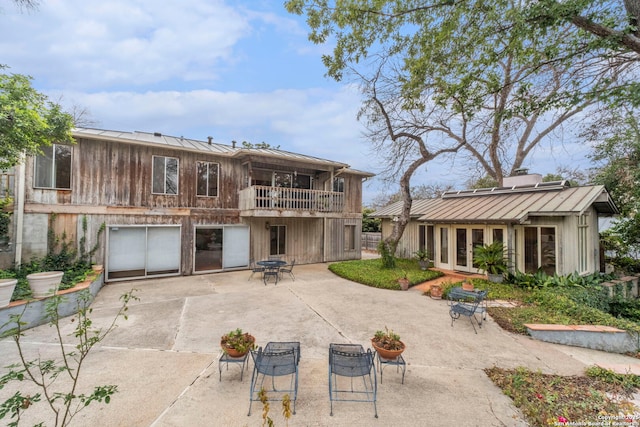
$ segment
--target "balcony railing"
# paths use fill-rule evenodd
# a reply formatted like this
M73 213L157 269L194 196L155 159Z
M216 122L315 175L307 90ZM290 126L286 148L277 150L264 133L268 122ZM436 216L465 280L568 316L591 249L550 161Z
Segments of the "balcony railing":
M344 209L344 193L328 191L264 186L252 186L240 191L240 197L239 201L241 210L285 210L304 211L327 212L342 212Z

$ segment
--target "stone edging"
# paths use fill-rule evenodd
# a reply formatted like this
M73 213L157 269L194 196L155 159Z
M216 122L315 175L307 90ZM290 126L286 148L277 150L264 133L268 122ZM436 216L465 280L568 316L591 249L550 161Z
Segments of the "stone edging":
M21 327L27 329L47 323L45 306L46 302L49 298L41 298L42 299L12 301L7 307L0 308L0 337L10 330L14 328L15 324L9 322L10 316L22 314L22 321L26 324ZM59 307L59 312L61 317L69 316L76 313L77 307L77 297L78 293L89 288L91 295L91 300L95 297L104 284L104 276L102 272L96 276L79 283L72 288L59 291L56 294L65 296Z
M529 335L536 339L543 341L587 348L616 353L620 353L637 352L639 347L638 338L630 334L626 331L613 327L596 325L570 325L548 324L525 324Z

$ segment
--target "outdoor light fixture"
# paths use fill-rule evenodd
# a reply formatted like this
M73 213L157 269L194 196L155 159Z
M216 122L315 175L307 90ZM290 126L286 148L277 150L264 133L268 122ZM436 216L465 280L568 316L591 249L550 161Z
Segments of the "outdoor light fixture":
M266 230L270 230L270 224L269 222L265 222L265 228Z

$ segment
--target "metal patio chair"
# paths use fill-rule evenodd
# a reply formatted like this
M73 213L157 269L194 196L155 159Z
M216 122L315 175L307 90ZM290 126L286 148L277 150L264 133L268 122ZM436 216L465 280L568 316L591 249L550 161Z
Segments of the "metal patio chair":
M269 342L264 349L261 347L256 350L251 351L252 358L254 362L254 367L252 375L250 390L250 403L248 415L251 416L251 406L253 401L260 401L259 392L264 388L269 401L281 400L285 394L289 394L289 398L293 403L293 414L296 414L295 407L297 397L298 381L298 365L300 358L300 342ZM267 380L267 388L264 383L267 377L271 377L271 383L270 388Z
M474 324L474 319L481 329L483 318L486 314L486 308L482 306L486 297L488 292L487 290L479 291L464 291L455 287L449 294L449 299L451 300L449 313L451 318L451 326L453 326L454 321L462 316L466 316L469 318L475 333L478 334ZM480 320L475 316L480 314Z
M292 260L291 264L284 265L284 266L280 268L279 273L280 271L280 276L282 276L282 274L289 274L293 281L295 281L295 277L293 273L293 269L295 264L295 260L296 259Z
M250 275L248 280L250 280L252 276L256 273L264 274L265 267L257 265L253 259L251 259L250 262L250 267L252 271L251 275Z
M277 266L267 266L264 268L263 275L263 281L266 286L270 278L274 278L274 283L277 285L279 279L280 273L280 268Z
M372 402L374 406L375 418L378 418L376 403L377 397L377 385L376 370L374 366L374 357L371 349L364 350L362 346L358 344L339 344L331 343L329 349L329 391L331 406L331 410L330 415L333 416L333 401ZM350 383L348 387L342 389L338 382L338 377L348 377ZM362 383L356 380L354 385L354 381L357 377L361 377Z

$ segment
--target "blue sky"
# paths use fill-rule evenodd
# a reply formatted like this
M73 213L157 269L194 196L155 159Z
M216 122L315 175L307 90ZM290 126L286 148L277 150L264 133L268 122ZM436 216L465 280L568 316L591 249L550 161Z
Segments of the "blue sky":
M303 18L288 14L281 0L170 0L159 2L155 0L43 0L36 11L21 11L10 1L0 2L0 63L10 65L9 72L32 75L34 87L68 108L73 105L87 108L97 128L114 130L156 132L202 140L211 135L216 142L229 144L233 141L266 142L282 149L349 163L353 168L377 173L381 168L362 135L364 128L355 118L362 98L354 88L327 78L320 57L330 47L313 45L307 38L307 28ZM527 165L535 173L554 172L556 163L568 164L583 161L585 146L569 144L559 150L538 150ZM413 184L450 184L463 188L469 172L450 163L430 164L416 175ZM379 180L373 179L364 186L364 203L370 203L383 189Z

